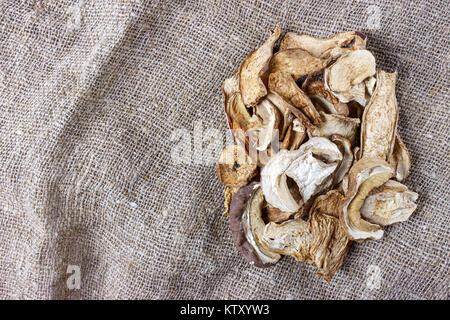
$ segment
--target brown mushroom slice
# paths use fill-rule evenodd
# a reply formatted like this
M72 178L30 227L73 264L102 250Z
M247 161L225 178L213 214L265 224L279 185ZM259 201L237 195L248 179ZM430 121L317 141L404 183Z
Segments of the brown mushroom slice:
M285 212L266 203L266 205L263 209L264 220L268 223L269 222L276 222L276 223L285 221L289 219L292 215L292 213L286 212Z
M299 210L304 201L308 201L310 197L331 185L332 175L338 164L343 159L338 147L326 138L312 138L307 142L300 146L298 150L292 151L282 150L272 157L261 171L261 185L266 201L271 205L283 211L294 213ZM287 182L287 176L291 178L296 184L303 201L296 200L289 189Z
M344 116L348 116L349 112L348 106L344 103L340 102L331 92L325 89L323 81L316 80L309 82L305 89L305 93L309 96L311 100L316 107L317 110L323 110L327 113L343 115Z
M218 163L216 163L216 170L219 180L225 185L229 187L238 187L246 185L257 173L257 165L247 156L244 148L238 145L228 145L223 150L220 156Z
M309 98L297 85L294 79L290 75L282 73L278 71L269 75L269 79L268 86L270 91L278 93L282 97L293 106L299 109L315 124L320 123L320 116Z
M232 96L238 92L239 92L239 73L237 72L231 77L226 79L223 84L222 87L222 91L224 98L224 104L228 122L230 129L234 129L232 127L232 120L230 116L228 111L229 101Z
M263 233L257 234L264 230L264 223L260 217L262 204L264 200L261 195L259 186L257 182L253 182L248 185L239 189L237 193L233 196L230 207L229 223L234 242L238 250L243 256L245 260L257 267L267 267L275 263L280 259L279 255L268 250L263 243L260 243L260 237Z
M258 130L258 140L255 146L257 151L261 151L266 150L269 145L274 137L275 134L279 134L274 130L278 130L280 119L280 115L277 108L268 100L264 98L255 108L255 112L258 117L262 120L262 127L249 129L250 130Z
M321 112L320 113L322 120L320 124L316 126L312 132L310 132L311 136L316 137L330 137L334 134L337 134L343 137L348 139L352 145L355 144L356 139L360 120L356 118L352 118L339 115L335 114L328 114Z
M309 233L307 222L301 219L292 219L279 224L272 222L268 223L265 227L263 236L263 240L270 249L279 254L293 257L298 261L310 262L309 252L310 238L310 231Z
M395 92L395 85L397 77L397 72L393 73L389 73L379 70L377 73L377 84L374 92L370 100L363 113L361 129L361 148L360 152L361 158L367 157L370 158L379 158L384 160L388 160L393 152L395 141L395 136L397 131L398 107Z
M359 83L359 84L352 86L349 90L342 92L332 92L333 95L342 103L348 103L354 101L356 102L360 105L364 107L367 103L369 98L370 98L368 94L366 92L366 87L364 83Z
M306 129L304 125L297 119L292 120L292 138L289 143L288 148L290 150L297 150L300 146L304 140L307 135Z
M308 53L308 52L301 49L289 49L278 52L274 55L270 62L269 67L269 72L272 73L279 71L279 72L290 75L296 80L303 76L308 75L312 75L316 74L322 70L327 65L328 61L327 59L323 59L317 58Z
M330 57L335 58L350 51L358 49L364 49L366 42L366 36L360 32L356 31L345 32L339 33L330 38L326 39L315 38L311 36L298 34L291 32L287 32L280 44L280 51L289 49L298 48L305 50L315 57L324 58Z
M224 210L223 214L224 216L228 216L229 215L229 211L232 198L236 193L239 189L239 187L231 187L225 186L224 191Z
M334 63L324 71L324 77L325 87L333 93L339 93L348 91L353 87L363 82L367 78L374 75L376 71L375 68L376 66L375 59L371 52L367 50L355 50L341 57ZM365 86L363 87L365 92Z
M333 185L336 185L341 182L350 169L353 162L353 153L351 148L351 144L349 140L339 135L332 135L330 139L337 145L343 156L343 159L336 170L333 180Z
M409 171L411 166L409 153L400 136L397 129L396 135L393 152L389 159L389 163L394 167L396 174L395 179L400 182L405 180L409 174Z
M258 128L263 126L262 120L256 114L250 115L249 111L245 106L242 100L241 94L238 92L229 97L228 104L226 110L228 116L234 121L238 122L239 126L242 130L246 131L251 128ZM232 129L236 129L233 126Z
M374 189L380 187L395 174L389 164L383 160L374 158L363 158L351 167L348 176L348 188L342 203L341 216L341 222L349 238L353 240L375 239L380 239L383 235L383 230L379 225L370 223L361 217L360 209L363 205L365 200L370 192Z
M284 137L293 119L292 113L291 112L287 105L288 103L281 97L276 93L272 92L270 92L267 96L267 98L278 110L281 116L280 124L280 137Z
M260 77L261 73L271 59L273 52L273 46L278 39L281 33L281 27L277 27L271 34L261 47L251 53L244 61L240 69L240 90L244 104L247 106L253 106L259 103L260 100L267 94L267 90L263 82Z
M361 215L368 221L383 226L387 226L394 223L406 221L411 215L417 207L415 203L418 197L418 194L410 190L402 184L393 180L389 180L380 187L374 190L367 196L361 209Z

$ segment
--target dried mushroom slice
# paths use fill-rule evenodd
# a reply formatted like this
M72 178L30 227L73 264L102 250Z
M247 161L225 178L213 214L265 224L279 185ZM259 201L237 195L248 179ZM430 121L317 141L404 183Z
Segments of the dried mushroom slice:
M356 118L352 118L339 115L335 114L327 114L320 111L320 115L322 120L320 124L316 126L312 132L310 132L311 136L316 137L330 137L334 134L337 134L345 138L349 139L350 143L354 145L357 137L357 133L360 122L360 120Z
M314 195L330 186L332 182L332 176L342 158L342 155L336 145L327 139L318 137L311 139L302 145L295 151L282 150L270 159L261 172L261 185L266 201L273 206L283 211L293 213L299 210L305 201L306 202ZM297 185L302 201L296 200L289 189L287 182L287 177L290 177Z
M387 226L394 223L406 221L411 215L417 207L415 203L418 197L418 194L410 190L402 184L393 180L389 180L380 187L372 191L366 198L360 211L362 216L368 221L383 226Z
M270 222L276 222L276 223L285 221L289 219L292 215L292 213L286 212L285 212L266 203L266 205L263 209L263 213L264 219L267 223Z
M239 251L247 261L257 267L266 267L275 263L280 259L279 255L267 249L264 244L260 242L265 225L261 217L261 208L264 200L261 193L258 185L255 181L248 185L239 189L239 191L233 196L230 208L229 222L234 242Z
M240 92L234 94L229 98L226 110L228 117L233 120L232 122L231 129L236 130L236 124L235 126L236 121L239 127L239 128L245 131L251 128L259 128L263 126L262 119L255 114L251 115L250 113L243 103L242 98Z
M397 72L393 73L389 73L379 70L377 73L377 84L374 92L370 100L363 113L361 129L361 148L360 153L362 158L366 157L371 158L379 158L385 160L389 159L394 149L395 137L397 131L398 107L395 92L395 85L397 77Z
M278 71L269 75L269 79L268 86L270 91L278 93L282 97L293 106L299 109L315 124L320 123L320 117L317 111L309 98L297 85L295 81L289 74L285 74Z
M311 36L298 34L291 32L287 32L280 44L280 51L289 49L298 48L305 50L315 57L322 58L328 58L330 57L335 58L350 51L360 49L365 49L366 41L366 36L360 32L356 31L345 32L339 33L330 38L326 39L315 38Z
M309 252L310 238L310 231L309 233L307 222L301 219L292 219L279 224L272 222L268 223L265 227L263 236L263 240L271 250L281 255L292 256L298 261L310 262Z
M231 187L225 186L224 191L224 210L223 214L224 216L228 216L229 215L229 211L232 198L236 193L239 189L239 187Z
M260 76L262 72L267 66L272 56L273 50L273 46L280 36L281 32L281 28L277 27L261 47L251 53L245 60L241 66L240 71L240 90L244 104L247 106L253 106L259 103L260 100L266 96L267 90Z
M288 103L281 97L278 94L271 92L267 95L267 98L278 110L281 116L279 129L280 131L280 137L284 137L293 119L293 117L289 108L287 105Z
M252 162L250 158L247 156L244 148L238 145L228 145L223 150L216 166L216 170L219 180L225 185L229 187L238 187L246 185L257 173L257 168L256 163Z
M343 156L343 159L336 170L333 180L333 185L336 185L340 183L351 168L353 161L353 154L350 141L344 137L335 134L331 136L330 140L337 145Z
M237 72L231 77L226 79L223 84L222 87L222 91L224 98L224 104L228 122L230 129L233 129L232 124L232 120L230 116L228 111L229 101L231 97L235 94L239 92L239 73Z
M363 158L352 166L348 175L348 186L344 201L342 202L341 217L341 222L349 238L353 240L375 239L380 239L383 235L383 230L379 225L368 222L362 218L360 210L363 205L366 198L372 190L381 186L393 176L394 172L387 162L383 160L374 158Z
M255 147L259 151L263 151L267 149L273 138L275 134L275 130L278 130L280 120L280 116L278 111L268 99L264 99L255 107L255 111L256 115L261 119L262 123L261 127L255 127L247 130L247 134L251 137L251 145Z
M324 74L325 87L333 93L337 93L349 91L353 87L363 82L367 78L374 75L376 71L375 68L376 66L375 59L371 52L367 50L355 50L341 57L333 64L329 67L325 69ZM365 92L365 85L364 90Z
M405 180L409 173L411 165L410 161L410 157L409 153L400 136L397 129L396 135L393 152L389 159L389 163L394 167L396 173L395 175L395 179L400 182Z
M307 52L301 49L289 49L287 50L281 51L275 54L271 60L269 66L269 72L272 73L279 72L290 75L296 80L306 75L313 75L319 73L327 65L328 61L327 59L323 59L317 58L313 56Z
M314 201L311 207L309 212L311 216L317 213L325 213L331 216L338 218L340 217L339 211L341 206L341 204L344 199L343 194L337 190L329 190L326 194L318 196Z
M306 94L308 95L315 106L317 110L321 110L331 114L337 114L345 116L348 116L349 110L347 104L340 102L329 90L325 89L323 81L316 80L309 82L305 89Z

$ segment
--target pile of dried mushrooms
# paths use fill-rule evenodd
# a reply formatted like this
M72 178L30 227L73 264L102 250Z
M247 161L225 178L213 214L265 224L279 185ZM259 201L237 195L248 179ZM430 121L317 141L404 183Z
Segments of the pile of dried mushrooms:
M282 31L278 26L263 44L246 58L237 72L223 84L226 115L236 143L225 147L216 166L218 177L225 186L225 215L229 216L230 226L235 244L246 260L258 267L272 266L284 255L293 256L296 260L314 264L320 269L318 275L328 282L341 266L352 242L382 238L385 226L407 220L415 209L418 195L401 183L408 175L410 167L410 157L397 129L398 109L395 92L397 72L391 73L376 69L375 57L366 47L366 36L359 31L343 32L325 40L289 32L281 39L278 52L273 51Z

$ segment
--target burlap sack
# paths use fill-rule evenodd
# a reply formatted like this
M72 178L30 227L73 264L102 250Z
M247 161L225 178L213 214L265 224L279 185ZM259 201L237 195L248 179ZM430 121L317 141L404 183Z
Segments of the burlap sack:
M165 299L183 298L245 299L359 298L366 299L411 298L426 299L449 298L449 110L448 99L449 5L444 1L151 1L10 1L0 3L0 297L6 299L56 298L63 299L114 298ZM286 30L324 37L340 31L358 29L369 35L368 47L375 53L378 68L399 72L397 95L400 108L399 130L411 154L413 169L405 184L419 193L418 208L409 221L388 227L384 239L355 244L330 286L315 276L316 267L285 258L273 268L257 269L246 263L233 246L227 218L222 216L223 187L216 178L214 165L225 139L227 127L222 104L221 83L239 67L244 57L264 40L270 30L279 24Z

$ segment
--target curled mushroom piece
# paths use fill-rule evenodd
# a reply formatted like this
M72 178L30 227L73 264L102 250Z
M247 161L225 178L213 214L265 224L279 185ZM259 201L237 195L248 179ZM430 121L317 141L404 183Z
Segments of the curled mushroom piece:
M293 213L299 210L302 204L307 201L314 195L330 186L332 182L334 172L342 159L342 155L336 145L326 138L319 137L311 139L307 142L301 145L299 149L295 151L282 150L270 159L261 172L261 185L266 201L273 206L283 211ZM287 182L287 177L290 177L296 184L302 198L301 202L295 200L288 187Z
M305 50L315 57L322 58L328 58L330 57L335 58L350 51L360 49L365 49L366 41L366 36L360 32L356 31L351 31L349 32L345 32L339 33L330 38L326 39L315 38L311 36L298 34L291 32L287 32L280 44L280 51L289 49L298 48Z
M339 207L344 198L342 194L336 190L330 190L327 194L317 197L310 210L308 224L311 235L310 254L315 264L321 271L317 275L322 277L329 284L332 277L341 266L345 257L349 250L351 243L340 223L339 218Z
M325 89L323 81L316 81L318 80L309 82L305 89L306 94L308 95L315 106L317 110L321 110L327 113L343 115L348 117L349 111L347 104L340 102L338 98L331 94L331 92Z
M280 133L279 132L280 137L284 137L284 136L292 121L292 115L287 105L287 102L281 97L278 94L270 92L267 96L267 99L278 109L279 113L281 116L279 129Z
M247 261L257 267L266 267L277 262L280 259L280 255L271 251L267 247L261 240L264 230L265 225L261 217L261 210L264 199L260 190L259 186L255 181L240 189L233 197L230 207L230 212L229 219L234 242L240 252Z
M333 185L339 184L343 179L350 169L353 162L353 153L351 148L351 144L349 140L339 135L336 134L331 136L331 141L337 145L343 156L343 159L336 170L333 180Z
M389 180L379 188L372 190L366 198L362 207L361 208L361 215L368 221L383 226L387 226L399 222L406 221L411 215L417 207L415 203L418 197L418 194L410 190L402 184L393 180Z
M253 106L259 103L260 100L267 94L267 90L260 76L264 68L266 68L272 56L273 46L280 36L281 32L281 28L277 27L271 34L261 47L251 53L244 61L240 69L240 90L244 104L247 106Z
M266 203L266 205L263 209L263 213L264 219L267 222L276 222L276 223L285 221L289 219L292 215L292 213L285 212Z
M306 51L301 49L289 49L278 52L274 55L270 62L269 67L269 72L272 73L279 72L290 75L296 80L303 76L308 75L313 75L319 72L327 65L328 61L327 59L323 59L317 58L313 56Z
M367 221L362 218L360 210L363 205L366 198L372 190L379 187L388 181L394 174L393 170L386 161L374 158L363 158L351 167L348 176L348 185L344 201L342 202L341 217L341 222L349 238L353 240L375 239L380 239L383 235L383 230L378 224L374 224Z
M219 159L218 163L216 163L216 172L220 180L225 186L232 187L240 187L246 185L257 173L257 165L247 156L244 148L238 145L228 145L223 150Z
M311 136L317 137L329 137L336 134L348 139L352 145L354 145L357 137L357 132L360 122L359 118L352 118L339 115L335 114L327 114L320 111L321 118L322 120L320 124L316 126L312 132L310 132Z
M397 131L394 146L393 153L389 159L389 163L394 167L396 173L395 175L395 179L401 182L407 178L411 166L409 153L400 136L398 130Z
M309 98L297 85L295 81L289 74L285 74L279 71L269 74L269 79L268 86L270 90L277 93L282 97L288 101L291 105L299 109L315 124L320 123L320 117L317 111Z
M361 129L361 148L360 152L361 158L367 157L370 158L379 158L387 161L390 158L394 148L395 138L397 130L398 112L398 107L395 92L395 85L397 77L397 72L393 73L389 73L379 70L377 73L377 84L374 92L370 100L363 113Z
M309 252L310 238L310 231L309 233L307 222L301 219L292 219L279 224L272 222L268 223L265 227L263 236L263 240L271 250L279 254L290 256L292 256L298 261L310 262Z

